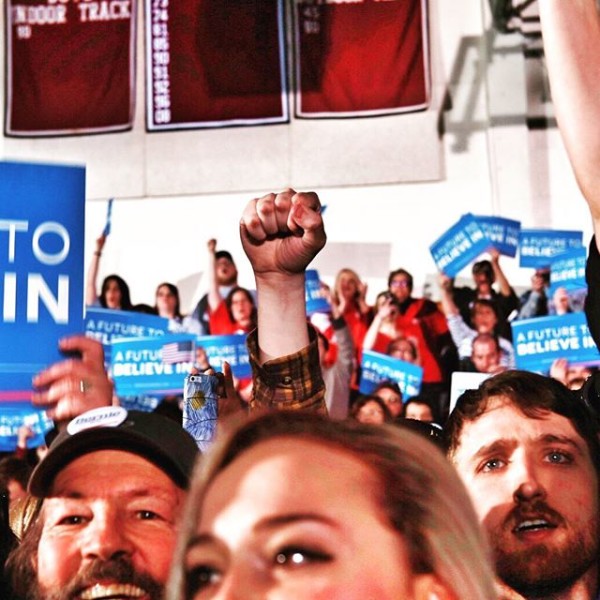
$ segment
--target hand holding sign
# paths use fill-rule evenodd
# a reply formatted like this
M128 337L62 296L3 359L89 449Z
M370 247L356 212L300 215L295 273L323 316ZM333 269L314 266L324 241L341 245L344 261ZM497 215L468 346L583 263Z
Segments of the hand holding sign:
M38 391L33 394L32 401L35 406L46 408L49 416L58 422L67 422L81 413L94 408L112 405L113 385L106 373L104 366L104 353L101 343L85 336L72 336L59 341L59 348L64 353L80 353L81 358L71 358L55 363L34 377L33 384Z

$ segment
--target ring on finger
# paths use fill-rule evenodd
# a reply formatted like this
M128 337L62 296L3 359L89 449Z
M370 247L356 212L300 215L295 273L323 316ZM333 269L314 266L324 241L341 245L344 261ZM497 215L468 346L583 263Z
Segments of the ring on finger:
M84 394L91 388L91 384L84 379L79 380L79 389L82 394Z

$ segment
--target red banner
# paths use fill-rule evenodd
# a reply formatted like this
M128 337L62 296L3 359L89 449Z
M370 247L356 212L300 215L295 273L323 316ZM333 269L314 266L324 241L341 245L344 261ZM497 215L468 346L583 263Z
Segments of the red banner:
M132 128L135 85L135 0L6 0L7 59L6 98L7 103L5 133L11 136L43 136L118 131Z
M146 0L147 38L147 127L149 131L159 130L288 122L287 92L285 74L285 49L282 0Z
M295 31L296 117L346 117L390 114L424 109L428 106L430 85L427 29L426 0L295 0Z

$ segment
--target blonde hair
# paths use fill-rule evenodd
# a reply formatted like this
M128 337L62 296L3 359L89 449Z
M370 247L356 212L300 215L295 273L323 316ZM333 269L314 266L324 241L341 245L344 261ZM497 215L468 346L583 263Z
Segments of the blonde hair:
M361 280L358 274L353 270L349 268L343 268L337 273L334 284L332 292L333 297L335 300L339 300L339 289L341 278L345 275L350 276L357 286L357 290L360 289Z
M373 471L380 483L375 498L389 522L406 543L414 573L433 573L458 599L487 600L497 598L490 552L465 488L451 465L440 450L420 435L399 426L374 426L348 421L334 421L313 413L277 411L246 420L217 441L209 453L199 461L194 474L167 591L167 600L182 600L185 596L185 556L189 540L195 535L205 496L215 477L244 452L263 441L279 437L298 437L342 449L359 459Z

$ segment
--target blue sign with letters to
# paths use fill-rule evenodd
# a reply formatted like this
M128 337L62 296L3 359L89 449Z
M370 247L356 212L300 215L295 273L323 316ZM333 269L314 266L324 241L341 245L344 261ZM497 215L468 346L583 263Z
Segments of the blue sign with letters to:
M189 374L194 365L195 355L195 335L183 334L168 334L161 337L122 339L116 339L112 341L110 372L114 382L118 396L132 396L150 394L181 394L185 377Z
M27 400L31 396L31 377L51 363L66 358L58 351L58 340L67 335L83 332L85 185L85 167L11 162L0 162L0 340L0 400Z
M587 288L587 284L585 278L585 274L587 251L585 247L581 247L558 255L552 260L550 268L550 292L551 296L559 287L564 287L567 291L582 290Z
M305 271L305 292L306 310L308 315L321 312L324 313L331 311L331 307L327 299L319 277L318 270L310 269Z
M199 336L196 341L197 345L203 348L206 353L209 363L216 371L222 372L223 368L223 362L228 362L231 367L233 375L240 379L252 377L252 374L246 342L247 334L233 334L226 335Z
M579 231L539 229L522 229L520 233L519 246L519 254L520 258L519 263L520 267L546 268L550 266L553 258L560 254L583 246L583 233Z
M506 256L515 257L519 244L519 235L521 226L521 222L501 217L491 216L475 216L476 219L490 243L497 251Z
M371 351L363 351L361 367L361 378L359 386L359 391L364 394L369 394L381 381L390 380L397 383L402 392L404 401L419 394L422 382L423 370L420 366L383 354Z
M517 368L541 373L548 372L553 361L560 358L566 358L570 364L584 364L588 365L600 363L600 354L589 332L585 315L582 311L558 316L537 317L529 319L513 321L511 327Z
M455 277L462 269L473 261L483 252L491 246L490 241L484 232L477 219L471 214L465 214L450 228L430 246L430 251L438 269L449 277Z

